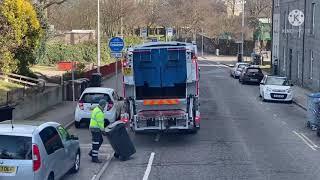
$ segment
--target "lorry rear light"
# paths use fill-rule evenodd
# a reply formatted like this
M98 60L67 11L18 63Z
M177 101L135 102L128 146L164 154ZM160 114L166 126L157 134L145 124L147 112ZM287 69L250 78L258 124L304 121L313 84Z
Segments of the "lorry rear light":
M107 110L108 111L110 111L112 109L114 104L112 103L108 103Z
M177 99L164 99L162 100L144 100L144 104L145 106L150 105L175 105L179 104L179 100Z
M200 124L201 119L200 115L195 117L195 122L196 124Z
M33 151L33 171L35 172L39 170L41 166L41 159L39 147L35 144L34 143L32 147Z
M84 110L84 105L82 100L81 99L78 103L80 109L83 110Z

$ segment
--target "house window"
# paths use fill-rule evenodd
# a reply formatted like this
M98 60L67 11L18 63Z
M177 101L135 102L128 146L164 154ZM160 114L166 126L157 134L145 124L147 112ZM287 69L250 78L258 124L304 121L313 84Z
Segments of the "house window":
M314 53L311 49L310 54L310 72L309 70L310 73L309 78L312 79L313 77L313 71L314 57Z
M311 12L311 24L310 33L313 34L314 34L315 26L315 13L316 9L315 8L316 4L314 3L312 3Z

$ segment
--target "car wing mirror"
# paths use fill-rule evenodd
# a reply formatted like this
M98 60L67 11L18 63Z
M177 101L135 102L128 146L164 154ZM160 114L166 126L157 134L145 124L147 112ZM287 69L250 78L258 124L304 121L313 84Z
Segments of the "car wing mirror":
M123 101L124 99L124 97L120 97L119 96L118 101Z

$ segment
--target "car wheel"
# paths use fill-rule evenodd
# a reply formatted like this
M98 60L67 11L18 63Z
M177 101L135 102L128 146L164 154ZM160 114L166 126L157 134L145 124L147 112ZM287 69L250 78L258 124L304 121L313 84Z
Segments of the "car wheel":
M71 170L72 173L77 173L79 171L80 167L81 158L80 157L80 152L78 151L74 160L74 164Z
M317 129L317 136L320 137L320 130Z
M266 102L266 98L265 100L264 95L261 95L262 101L265 102Z
M80 127L80 122L76 121L75 121L74 125L75 123L75 128L79 129Z
M307 121L306 126L309 128L311 128L311 124L310 121Z
M54 176L53 173L50 173L50 174L47 180L54 180Z

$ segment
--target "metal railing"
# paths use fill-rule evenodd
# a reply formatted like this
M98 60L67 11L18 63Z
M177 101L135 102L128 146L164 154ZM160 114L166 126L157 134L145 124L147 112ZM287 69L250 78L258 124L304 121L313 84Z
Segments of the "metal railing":
M8 74L4 74L0 72L0 79L11 82L20 84L24 87L23 88L19 88L6 92L0 92L0 106L14 104L24 99L24 97L36 94L44 91L45 89L45 81L43 80L28 77L10 73Z

